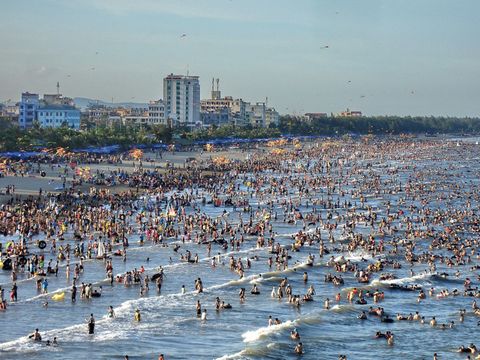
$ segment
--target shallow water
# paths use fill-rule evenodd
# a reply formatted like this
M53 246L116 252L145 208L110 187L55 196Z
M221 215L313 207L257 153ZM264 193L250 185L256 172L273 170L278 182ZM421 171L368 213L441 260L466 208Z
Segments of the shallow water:
M471 313L472 298L460 296L441 299L429 296L419 304L416 300L416 292L390 291L389 284L419 284L425 289L463 289L463 279L469 275L477 287L476 273L469 270L472 264L458 267L462 276L458 279L452 275L447 279L432 275L424 264L387 271L396 273L397 279L392 281L380 281L377 273L369 285L361 286L351 272L342 274L346 283L340 288L324 281L324 274L335 271L325 265L331 255L363 264L375 261L370 254L360 251L331 254L323 258L318 257L318 244L293 253L287 271L267 268L268 250L255 248L256 238L248 236L240 251L224 251L216 245L212 245L212 256L220 252L225 263L212 268L205 247L192 243L182 244L181 252L189 249L193 255L197 252L201 261L197 264L182 263L170 247L148 244L138 246L138 236L131 236L126 263L119 257L113 257L114 274L118 274L144 265L151 276L162 265L166 275L161 294L157 294L153 283L147 296L139 297L139 286L126 287L116 283L111 287L104 279L104 265L102 260L89 260L84 263L85 270L79 281L103 285L102 297L89 300L79 299L72 305L68 290L64 301L54 302L50 295L70 289L71 283L65 276L65 263L61 264L58 277L49 276L49 295L38 294L33 280L27 279L25 274L19 274L19 301L0 314L3 329L0 333L0 359L24 359L28 357L39 359L122 359L126 353L133 359L156 359L161 352L169 359L272 359L297 358L293 353L294 342L289 337L290 330L298 328L305 350L304 359L337 359L339 354L347 354L350 359L392 358L431 359L435 351L444 359L465 358L454 352L457 347L478 340L477 318ZM379 304L391 315L420 312L428 323L397 321L391 324L382 323L374 315L363 321L356 320L356 315L374 305L370 298L367 305L347 304L345 289L355 287L385 291L385 301ZM466 185L472 179L472 189L478 181L478 162L450 154L449 160L389 160L389 165L406 167L395 178L403 184L414 171L413 166L443 169L448 165L452 167L447 174L460 177ZM304 294L311 283L317 292L314 300L296 309L286 302L270 298L271 289L287 276L295 294ZM291 244L291 235L302 229L302 224L288 225L281 220L282 209L277 206L279 221L272 221L278 242L284 245ZM241 279L227 267L230 254L243 259L259 256ZM428 326L429 319L435 315L439 323L458 322L458 311L465 307L468 312L464 323L452 329L442 330ZM369 194L368 204L382 213L386 200L397 201L400 194ZM47 347L42 343L34 343L24 337L38 327L44 340L58 337L59 347ZM374 339L375 331L388 331L395 333L395 346L388 346L383 339ZM208 321L201 321L195 315L195 304L197 298L208 311ZM91 312L96 318L96 335L87 335L86 320ZM233 309L216 312L214 305L216 296L233 305ZM10 272L0 271L0 284L8 291L11 285ZM211 216L220 216L224 209L207 205L201 209ZM230 222L237 222L239 214L248 222L248 215L228 208ZM193 293L194 281L199 276L206 290L201 294ZM268 327L268 315L283 320L281 325ZM238 292L241 287L247 288L247 301L239 303ZM262 293L258 296L250 295L249 291L253 283L257 283ZM316 254L315 266L304 266L309 253ZM116 319L108 319L106 315L109 304L115 308ZM133 322L133 312L137 308L142 312L142 322ZM417 253L428 246L429 239L417 241ZM265 200L252 197L251 205L265 207ZM322 303L328 296L332 301L332 309L325 310ZM438 264L437 271L453 274L452 269ZM409 203L392 207L392 213L401 208L408 212ZM355 230L368 235L371 229L360 225ZM343 299L338 305L333 300L336 292L341 292ZM68 233L64 242L74 244L73 234ZM452 199L451 204L460 206L466 199ZM304 270L308 272L309 282L305 285L302 279ZM301 205L300 211L310 211L311 206ZM458 177L447 178L443 181L459 182ZM443 202L439 201L430 205L443 208ZM181 285L186 285L187 293L181 295ZM333 232L336 239L340 239L341 230ZM328 232L322 231L322 239L328 239ZM383 179L390 178L379 168ZM478 209L478 203L474 200L471 207ZM166 239L168 245L179 239ZM478 150L472 149L470 155L477 155ZM47 260L53 256L45 251ZM347 195L346 200L358 201ZM470 238L476 234L464 234ZM3 244L9 238L2 237ZM299 195L292 190L291 196ZM49 307L42 306L46 300ZM338 209L341 215L345 209ZM326 210L317 208L325 214Z

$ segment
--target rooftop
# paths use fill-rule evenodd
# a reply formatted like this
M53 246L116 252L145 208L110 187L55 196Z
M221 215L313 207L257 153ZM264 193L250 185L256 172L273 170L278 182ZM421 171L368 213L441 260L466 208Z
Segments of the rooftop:
M173 73L165 77L165 79L174 80L180 80L184 79L197 80L199 79L199 76L192 76L178 75L174 75Z
M67 105L60 105L54 104L52 105L48 104L44 104L46 105L42 105L37 109L40 110L75 110L80 111L80 110L73 106Z

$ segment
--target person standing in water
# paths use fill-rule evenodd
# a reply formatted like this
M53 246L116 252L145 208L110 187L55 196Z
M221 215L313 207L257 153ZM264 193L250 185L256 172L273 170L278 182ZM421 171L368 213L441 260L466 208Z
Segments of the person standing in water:
M48 282L47 278L45 278L42 283L42 292L45 294L49 293L48 292Z
M88 325L88 334L94 334L95 324L95 320L92 313L89 318L87 323Z
M134 319L136 322L140 322L141 320L141 314L138 308L135 311L134 315Z
M77 288L75 285L75 283L72 284L71 293L71 299L72 303L76 302L76 298Z
M201 310L201 305L199 300L197 300L196 307L196 311L197 317L200 317L201 316L202 308Z
M115 317L115 313L113 308L114 307L110 305L108 311L108 316L109 318L113 318Z

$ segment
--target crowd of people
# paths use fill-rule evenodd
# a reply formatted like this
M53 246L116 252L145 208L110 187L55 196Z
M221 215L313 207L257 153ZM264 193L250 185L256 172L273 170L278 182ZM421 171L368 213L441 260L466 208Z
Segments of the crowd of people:
M103 261L108 284L126 286L139 285L139 296L147 296L152 282L157 293L161 293L163 283L167 281L161 268L149 275L142 266L115 276L112 258L117 257L128 264L129 239L134 234L140 236L140 243L171 248L171 261L199 264L199 255L183 248L186 242L203 246L212 267L224 265L241 280L251 272L251 261L258 262L259 257L243 258L234 254L250 241L268 254L266 270L282 272L301 265L301 279L309 288L303 294L284 276L268 295L257 282L248 290L240 285L237 290L240 304L266 295L297 308L307 306L318 298L309 269L324 261L329 270L321 276L332 295L322 300L325 311L331 311L334 305L351 304L358 308L358 321L377 318L379 330L389 323L404 321L411 324L425 324L425 317L421 315L422 304L431 299L461 297L471 299L471 312L461 308L458 321L438 323L434 316L429 322L430 326L447 331L463 324L467 316L480 316L480 311L475 299L480 298L479 281L480 216L478 212L480 193L471 179L464 180L455 170L454 160L460 157L455 144L428 140L416 141L392 138L317 142L288 148L283 152L253 150L246 160L226 161L219 165L210 159L199 161L193 166L181 169L156 167L144 168L142 162L127 170L120 167L103 173L99 170L84 181L91 185L101 177L111 184L128 187L116 193L113 188L94 187L88 191L80 191L77 175L72 175L71 186L56 194L44 192L17 200L14 196L15 187L6 189L12 198L0 205L0 232L6 241L2 245L2 269L11 272L10 302L16 302L24 285L17 285L18 276L34 279L40 293L49 294L48 278L61 275L59 266L70 283L70 301L77 302L77 290L82 300L102 296L102 286L82 281L86 261ZM458 278L463 284L459 289L432 287L428 290L419 285L396 282L398 270L420 265L425 269L422 273L408 272L412 282L426 275L443 279ZM420 310L413 314L387 314L380 305L398 290L413 298ZM308 344L301 340L298 326L290 332L293 353L300 355L308 351ZM33 159L26 163L9 165L10 172L41 171L40 166L46 166L44 159L36 165ZM378 330L372 337L385 340L388 346L394 346L399 339L390 331ZM298 228L287 243L279 242L278 225ZM213 307L218 313L234 306L217 296ZM207 309L197 299L196 314L202 321L207 321ZM70 164L56 162L48 165L68 176ZM87 320L87 334L95 334L95 320L93 312ZM477 357L475 344L459 347L459 351ZM205 210L209 205L225 209L220 216L211 216ZM299 252L307 256L303 263L290 263L291 254ZM121 166L123 158L116 155L101 160ZM194 291L201 294L204 289L202 278L195 278ZM0 310L7 311L8 303L1 288ZM442 161L443 166L423 166L420 161ZM270 316L268 326L281 325L281 319ZM138 307L133 314L134 322L144 321ZM30 338L35 341L43 341L37 328ZM359 259L352 260L346 254L363 253ZM116 317L111 306L106 312L111 319ZM221 256L228 251L234 252L226 260ZM59 346L55 338L45 345ZM79 160L85 163L95 161L86 157ZM356 280L355 285L345 279L351 276ZM372 197L381 199L372 205ZM340 354L338 359L346 359L347 355ZM474 151L465 146L462 151Z

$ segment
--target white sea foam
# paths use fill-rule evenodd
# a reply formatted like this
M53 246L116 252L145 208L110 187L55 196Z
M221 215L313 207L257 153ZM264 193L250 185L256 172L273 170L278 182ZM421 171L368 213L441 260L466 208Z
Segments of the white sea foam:
M215 359L217 360L231 360L240 359L244 358L244 354L247 352L244 350L238 352L237 353L224 355L218 358Z
M372 285L377 284L399 284L397 285L412 283L410 282L415 282L416 280L420 280L429 278L435 274L431 273L427 272L429 273L423 273L415 275L411 277L400 278L398 279L383 280L375 279L372 281Z
M257 341L263 338L271 335L280 333L286 329L292 328L297 326L297 320L293 321L289 320L280 324L264 327L258 328L258 329L245 332L242 334L243 342L248 343Z

